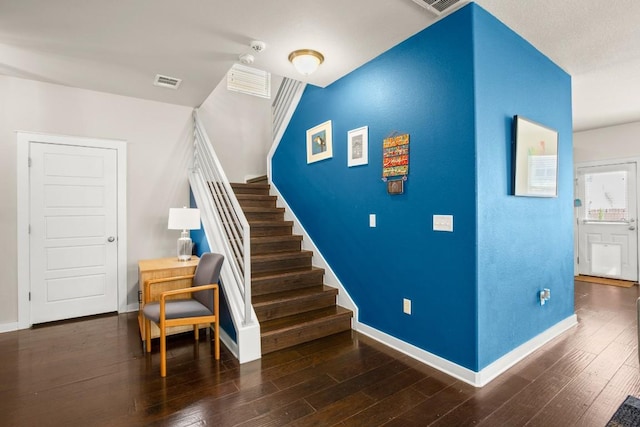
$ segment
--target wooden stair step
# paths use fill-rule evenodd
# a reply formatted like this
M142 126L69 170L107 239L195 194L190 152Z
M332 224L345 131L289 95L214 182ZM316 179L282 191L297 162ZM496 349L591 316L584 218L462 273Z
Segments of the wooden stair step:
M351 321L353 314L350 310L337 306L330 307L280 318L261 322L261 332L262 354L266 354L280 349L289 347L351 329Z
M267 272L271 272L297 270L311 267L311 260L314 253L310 251L294 251L290 252L283 252L263 254L253 255L251 257L251 267L252 275Z
M251 237L251 252L253 255L277 252L287 252L301 250L302 236L298 235L282 235L278 236Z
M306 311L310 311L335 305L336 297L338 293L338 289L324 285L261 295L253 297L252 303L259 321L265 321L301 313Z
M231 183L231 187L235 194L255 194L268 195L269 193L270 185L266 184L246 183Z
M276 207L277 196L275 196L256 194L235 194L241 207Z
M251 229L251 236L254 237L274 236L281 235L291 235L293 226L293 221L249 221Z
M255 274L252 275L252 294L254 297L265 294L274 293L290 290L304 288L312 286L323 285L324 269L313 267L310 268L283 272Z
M264 175L256 177L246 180L246 183L250 183L249 184L253 183L257 183L268 184L268 179L267 175Z
M249 222L254 221L280 221L284 220L284 215L285 209L275 207L271 208L259 207L243 207L242 209L246 217Z

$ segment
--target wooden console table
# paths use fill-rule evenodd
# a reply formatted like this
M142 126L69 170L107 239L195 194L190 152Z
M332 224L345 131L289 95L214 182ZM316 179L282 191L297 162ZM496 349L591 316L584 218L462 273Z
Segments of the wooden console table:
M148 280L193 274L199 261L198 256L192 256L191 260L187 261L180 261L175 257L144 260L139 261L138 265L139 273L139 311L138 318L140 333L142 341L145 341L144 330L145 324L142 309L145 303L152 301L158 301L162 292L169 290L183 288L191 286L191 280L183 280L156 284L151 287L149 301L145 301L144 292L144 283ZM167 329L167 335L194 330L192 326L180 326ZM160 333L159 329L152 321L151 326L151 338L159 337Z

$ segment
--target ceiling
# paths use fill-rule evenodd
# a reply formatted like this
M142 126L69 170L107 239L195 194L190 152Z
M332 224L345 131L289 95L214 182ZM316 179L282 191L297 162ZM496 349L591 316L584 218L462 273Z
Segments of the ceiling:
M317 49L325 55L325 63L306 81L319 86L327 85L440 19L410 0L278 0L273 1L231 0L0 0L0 74L194 107L199 106L223 78L240 54L251 53L250 40L263 40L268 47L257 55L253 66L278 75L301 79L287 60L289 52L302 48ZM573 84L574 130L583 130L640 120L640 1L620 0L603 4L602 0L477 0L476 2L522 36L572 76ZM155 87L152 83L156 73L183 79L179 90ZM469 1L461 0L454 9Z

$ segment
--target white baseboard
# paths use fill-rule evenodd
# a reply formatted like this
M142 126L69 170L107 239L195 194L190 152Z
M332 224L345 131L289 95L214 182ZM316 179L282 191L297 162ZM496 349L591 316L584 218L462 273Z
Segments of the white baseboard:
M364 324L359 322L354 327L357 331L374 339L411 357L460 380L476 387L482 387L510 368L515 364L554 338L560 335L577 324L577 316L574 314L565 319L523 344L503 356L480 371L476 372L447 360Z
M18 330L18 323L16 322L12 322L10 323L6 323L0 324L0 333L12 332Z

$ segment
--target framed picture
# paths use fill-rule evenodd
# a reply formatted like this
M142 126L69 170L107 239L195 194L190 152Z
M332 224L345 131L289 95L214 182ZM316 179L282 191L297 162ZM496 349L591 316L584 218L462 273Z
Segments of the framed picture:
M541 197L557 197L558 143L558 132L521 116L515 115L513 121L514 148L513 153L513 195L518 196Z
M348 131L348 167L350 167L368 164L368 126L358 128Z
M332 158L332 130L331 121L329 120L306 131L307 147L307 164L326 159Z
M388 194L392 195L396 195L403 194L404 190L404 179L398 179L394 180L388 180L387 183L387 190Z

